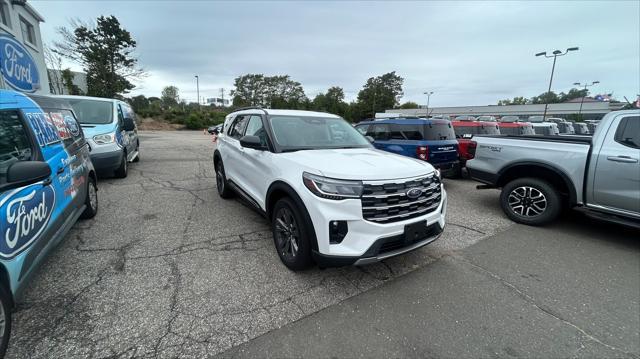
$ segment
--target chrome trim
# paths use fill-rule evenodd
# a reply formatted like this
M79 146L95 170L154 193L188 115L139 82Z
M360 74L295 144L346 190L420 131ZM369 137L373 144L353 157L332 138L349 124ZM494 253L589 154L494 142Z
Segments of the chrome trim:
M411 212L406 213L402 214L384 217L372 218L366 218L367 221L372 221L376 222L381 221L386 221L390 219L406 217L423 212L427 212L439 207L442 202L442 199L441 201L429 207Z
M428 244L438 239L444 232L444 227L443 230L438 234L434 236L426 238L425 240L412 244L412 245L378 255L375 257L369 257L359 259L353 264L357 266L378 262L385 259L406 253L419 248Z
M381 195L362 195L362 198L385 198L394 196L398 196L403 197L401 196L406 196L406 192L396 192L398 193L393 193ZM432 184L427 187L422 188L422 192L425 192L436 188L441 184L439 183L435 183L433 184ZM420 187L416 187L414 188L420 189Z
M438 196L441 196L441 193L437 193L435 194L434 194L429 197L423 199L405 203L386 206L369 206L367 207L363 206L362 208L363 210L368 209L386 209L398 207L410 206L410 205L423 203L434 199Z
M430 173L422 175L412 177L381 180L363 180L362 183L365 184L379 185L382 184L403 184L403 183L419 179L432 178L434 177L435 173L435 171Z
M612 214L625 216L637 219L640 219L640 213L635 212L622 209L619 209L607 206L587 203L586 207L594 210L598 210L604 212Z

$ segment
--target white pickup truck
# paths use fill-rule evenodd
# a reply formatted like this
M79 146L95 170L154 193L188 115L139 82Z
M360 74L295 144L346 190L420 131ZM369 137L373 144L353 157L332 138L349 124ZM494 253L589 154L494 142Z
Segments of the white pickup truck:
M501 188L501 205L506 215L516 222L531 225L541 225L553 221L565 206L581 209L591 216L640 228L640 110L628 110L608 113L600 122L592 138L585 136L498 136L476 137L477 149L474 158L466 163L471 178L486 183L478 188Z

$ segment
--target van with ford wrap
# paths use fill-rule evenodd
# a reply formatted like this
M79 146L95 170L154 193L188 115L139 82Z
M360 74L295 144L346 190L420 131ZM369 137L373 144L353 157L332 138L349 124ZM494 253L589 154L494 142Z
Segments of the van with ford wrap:
M62 240L78 218L93 218L98 211L97 179L89 153L90 149L71 107L63 100L51 97L26 95L17 92L0 89L0 337L0 358L4 355L8 345L11 328L11 314L23 291L29 278L48 253Z

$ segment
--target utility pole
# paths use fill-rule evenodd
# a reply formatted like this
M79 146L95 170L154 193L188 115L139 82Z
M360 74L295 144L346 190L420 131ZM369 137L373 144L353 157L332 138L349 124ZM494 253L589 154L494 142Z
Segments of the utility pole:
M599 83L599 81L594 81L590 84L589 85L586 81L584 84L584 85L578 82L577 82L572 85L580 86L584 86L584 90L587 90L587 87L589 87ZM581 116L581 112L583 105L584 99L587 93L587 91L585 91L581 99L579 111L579 116Z
M197 92L197 98L198 106L199 108L201 103L200 103L199 86L199 76L197 75L195 75L196 80Z
M429 112L430 96L435 93L432 91L428 91L430 92L424 92L423 94L427 95L428 100L427 101L426 111L427 113L427 117L429 117Z
M549 100L548 97L551 92L552 83L557 57L566 55L569 51L576 51L580 49L577 47L570 47L572 48L567 48L565 52L558 50L553 51L551 55L547 55L546 51L535 54L536 57L540 56L544 56L547 58L553 57L553 62L549 85L545 100L545 106L543 116L543 122L546 118Z
M220 92L222 103L222 107L225 107L224 104L225 106L224 101L224 92L225 92L224 88L220 88Z

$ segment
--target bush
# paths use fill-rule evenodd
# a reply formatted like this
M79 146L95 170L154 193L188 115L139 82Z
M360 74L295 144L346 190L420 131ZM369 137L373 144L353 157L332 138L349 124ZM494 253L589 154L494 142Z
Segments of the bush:
M188 129L196 130L197 129L202 129L206 127L207 127L206 122L201 116L199 113L195 112L189 115L186 119L184 124L185 124Z

